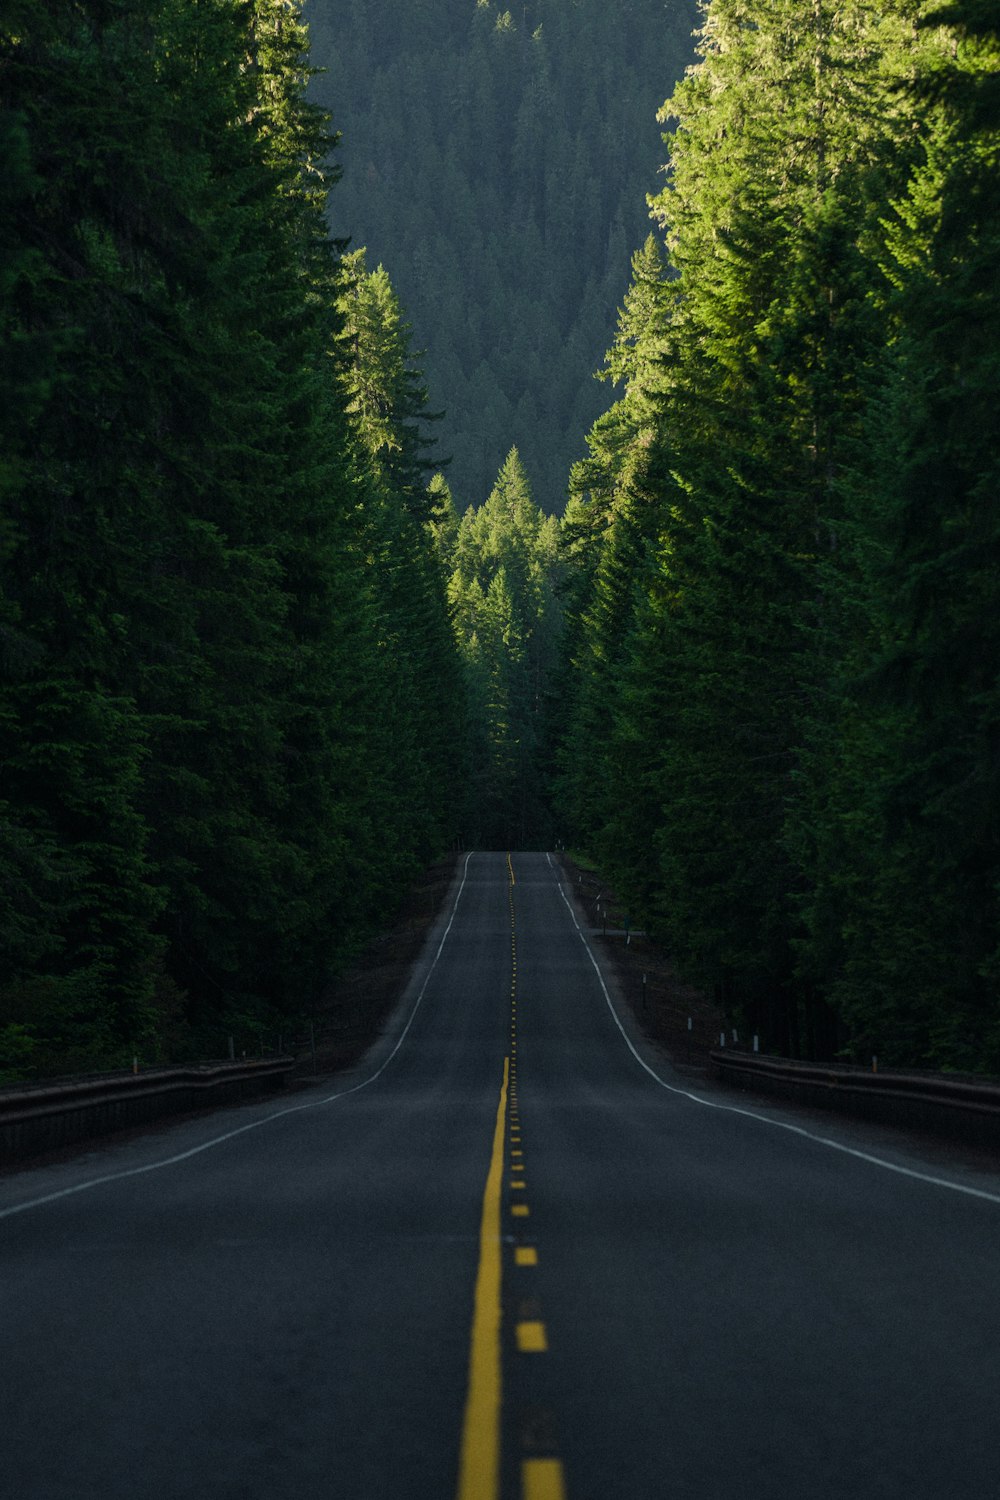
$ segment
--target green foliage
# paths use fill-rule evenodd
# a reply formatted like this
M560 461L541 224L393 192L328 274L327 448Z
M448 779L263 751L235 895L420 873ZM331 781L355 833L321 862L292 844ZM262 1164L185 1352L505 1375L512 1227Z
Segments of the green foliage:
M442 443L453 460L448 474L459 505L480 503L511 445L516 444L543 510L561 510L567 473L602 399L589 377L612 333L613 310L627 280L629 253L648 231L643 196L656 181L659 147L655 116L667 80L678 77L690 59L695 0L636 5L630 0L537 0L513 6L502 0L351 0L308 0L318 75L312 89L343 125L344 181L330 208L334 233L351 234L388 268L427 354L428 381L447 412Z
M560 683L565 711L556 790L570 836L584 841L685 964L771 1046L816 1054L875 1051L886 1060L1000 1068L996 998L998 880L996 734L996 462L991 415L997 383L997 32L991 9L958 3L919 22L915 2L751 6L744 0L711 0L700 36L700 59L662 111L671 126L669 186L654 200L673 270L663 278L639 260L608 369L625 394L594 427L563 532L573 585Z
M547 681L557 646L561 616L556 599L558 523L544 516L533 500L517 448L510 450L487 501L478 509L470 507L458 522L449 497L441 490L444 518L439 531L439 546L450 577L448 596L465 667L473 732L469 761L465 840L474 846L523 848L551 844L550 820L543 792L540 758L547 703Z
M618 318L618 333L601 374L623 386L623 395L593 427L588 437L589 456L570 472L570 503L563 518L562 545L568 573L565 590L568 625L559 682L560 711L566 726L557 737L556 801L563 823L620 871L631 836L627 829L644 797L644 771L639 765L634 742L627 760L593 753L593 747L609 745L620 719L626 638L637 599L638 584L657 522L657 479L663 456L658 430L660 367L665 349L667 292L664 257L652 235L633 257L633 280ZM637 869L649 865L644 851L637 851Z
M346 181L333 196L329 118L309 101L305 26L288 0L8 0L0 30L0 844L0 1077L216 1049L232 1026L303 1014L420 864L455 842L520 848L569 838L606 868L634 910L768 1047L1000 1071L1000 622L997 458L1000 36L990 2L710 0L692 67L663 109L670 163L602 371L617 399L595 422L598 389L580 378L602 344L654 164L642 145L649 88L679 73L689 8L554 0L504 10L492 0L356 1L339 16L312 0L326 90L352 128ZM448 402L458 504L436 464L425 375L390 274L329 236L330 222L377 247L431 346L430 381ZM590 426L561 524L551 517L578 431Z
M423 425L438 418L427 410L427 389L410 349L408 328L384 267L368 272L363 249L346 257L340 298L339 374L354 440L355 462L362 482L361 535L371 566L371 606L377 628L379 693L374 712L386 773L376 795L383 861L394 846L404 854L403 872L410 874L457 836L461 821L461 785L467 732L466 707L460 661L450 626L445 575L438 548L450 497L439 475L427 486L432 441Z
M419 376L410 362L392 289L382 281L354 355L344 350L343 307L360 284L357 263L340 264L326 227L328 119L306 100L306 33L295 8L279 0L171 0L36 4L14 0L0 29L5 212L0 223L0 437L0 761L4 768L0 822L0 1029L11 1045L8 1069L84 1066L220 1045L233 1017L300 1014L392 901L415 865L448 844L459 669L427 523ZM396 349L382 372L392 390L378 453L364 434L348 390L379 371L373 347Z
M1000 160L1000 28L990 8L956 3L928 17L926 50L906 97L925 120L921 153L906 189L893 203L883 264L894 289L889 306L893 339L882 360L867 435L878 464L859 465L854 476L855 504L865 506L873 539L866 585L871 649L865 672L846 684L846 707L869 745L865 803L873 810L871 838L851 846L842 877L864 886L873 918L848 911L843 969L833 974L833 996L859 1034L902 1036L908 1050L947 1066L1000 1068L1000 1010L996 998L1000 840L997 756L1000 540L994 505L1000 481L992 426L1000 361L996 271L1000 258L1000 214L994 185Z

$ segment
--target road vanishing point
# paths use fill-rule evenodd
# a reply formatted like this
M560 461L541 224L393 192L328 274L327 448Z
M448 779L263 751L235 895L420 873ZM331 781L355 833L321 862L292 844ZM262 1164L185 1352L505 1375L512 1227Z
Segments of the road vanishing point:
M957 1165L906 1137L764 1104L677 1073L639 1034L598 956L557 863L544 853L463 856L443 911L385 1033L355 1069L294 1095L182 1121L0 1179L0 1249L2 1314L0 1492L5 1500L600 1500L991 1500L1000 1494L1000 1174Z

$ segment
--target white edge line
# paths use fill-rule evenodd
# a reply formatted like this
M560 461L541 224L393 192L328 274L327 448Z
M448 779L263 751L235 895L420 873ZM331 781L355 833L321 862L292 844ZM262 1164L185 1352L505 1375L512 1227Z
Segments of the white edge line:
M767 1117L745 1109L712 1101L666 1083L640 1055L627 1034L612 1001L597 960L582 930L557 874L557 887L595 970L606 1002L615 1023L630 1052L638 1063L661 1088L690 1100L701 1106L745 1117L794 1134L885 1170L972 1197L1000 1204L1000 1195L898 1165L880 1157L855 1149L792 1124ZM550 866L556 871L550 854L546 854Z
M223 1143L292 1114L321 1107L360 1091L376 1081L399 1051L415 1018L453 925L459 902L467 880L471 851L466 857L462 880L454 902L448 922L430 967L405 1025L391 1052L371 1076L352 1087L300 1105L287 1107L261 1119L215 1137L181 1153L138 1167L108 1174L1 1209L0 1220L107 1183L148 1173L182 1162Z

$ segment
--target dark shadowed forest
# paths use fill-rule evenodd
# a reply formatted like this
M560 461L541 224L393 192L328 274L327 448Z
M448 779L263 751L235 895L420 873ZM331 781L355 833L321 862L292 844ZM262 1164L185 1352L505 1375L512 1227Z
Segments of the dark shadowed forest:
M536 0L507 7L499 0L306 0L315 68L311 95L331 111L341 138L343 178L329 205L332 231L367 247L373 260L384 262L408 312L436 406L446 411L442 448L452 461L447 474L458 506L482 505L510 448L516 445L531 476L536 501L546 513L561 512L569 464L582 455L584 434L601 411L604 396L592 378L613 335L615 311L628 281L630 255L648 231L645 194L656 185L663 158L656 110L692 58L696 0Z
M427 863L455 847L572 847L595 860L678 967L777 1052L1000 1072L1000 520L995 430L1000 368L1000 20L994 0L709 0L541 0L509 9L482 0L88 0L6 0L0 27L0 905L0 1074L7 1077L214 1053L227 1031L301 1018Z

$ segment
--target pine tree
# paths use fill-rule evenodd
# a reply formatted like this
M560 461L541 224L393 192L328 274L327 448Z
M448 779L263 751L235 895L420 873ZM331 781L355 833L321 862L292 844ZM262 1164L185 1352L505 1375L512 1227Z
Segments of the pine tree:
M652 204L665 230L674 274L658 291L649 444L641 474L650 499L617 502L585 596L576 695L599 715L588 731L607 745L581 818L588 841L614 859L626 891L687 966L783 1049L808 1045L823 1016L799 1004L798 881L792 850L807 815L802 800L803 742L823 718L818 704L825 672L841 647L833 628L843 580L826 565L845 529L840 476L858 440L866 368L885 325L865 299L887 180L904 181L913 132L892 101L892 80L913 7L812 5L805 25L799 8L717 0L706 10L698 63L662 110L671 121L669 186ZM608 453L635 449L614 408L591 439ZM616 806L610 768L630 764L629 796ZM564 759L563 782L573 787L579 739ZM637 354L626 337L619 356L623 373Z
M665 268L660 248L652 234L633 258L633 280L618 318L618 333L600 375L624 387L622 397L594 424L588 436L589 458L575 466L570 476L571 503L563 520L563 542L569 573L564 664L558 711L564 723L555 760L559 763L557 800L566 832L600 853L618 879L625 878L622 812L635 806L636 785L623 786L623 760L609 751L619 709L626 657L626 642L648 546L660 522L659 490L650 477L659 457L658 430L666 297ZM640 862L649 870L648 855ZM633 753L625 764L633 767Z
M644 194L656 180L659 148L654 114L665 86L689 61L695 0L673 0L670 6L636 7L627 0L539 0L509 7L504 0L435 0L416 14L413 0L357 0L338 9L336 28L316 4L316 62L329 71L315 80L316 94L334 109L345 133L343 189L332 202L334 234L351 234L385 265L427 351L427 380L448 412L445 439L456 492L480 502L512 443L517 445L543 510L561 510L567 471L601 406L600 392L586 379L612 334L614 306L628 278L628 251L645 235Z
M362 531L372 563L371 600L378 631L381 689L376 721L385 740L382 759L388 771L376 800L385 824L378 861L389 864L389 887L456 837L462 801L458 786L465 755L465 708L458 657L447 614L444 570L435 547L435 523L452 502L428 484L429 451L435 444L423 425L439 418L427 410L428 396L398 300L383 267L368 272L363 249L346 256L338 305L343 321L338 339L339 375L357 451L363 487ZM404 858L398 868L392 865L390 851L397 848Z
M997 969L996 896L1000 879L997 821L996 698L998 538L992 502L998 479L992 428L998 341L995 277L1000 235L994 187L1000 146L1000 35L990 7L955 4L928 16L919 69L904 98L922 125L922 153L907 189L896 197L883 264L894 290L889 300L892 338L880 361L864 452L853 469L856 504L869 520L868 565L859 580L858 608L868 623L868 652L857 654L843 691L843 716L859 749L857 783L835 778L819 831L818 915L838 915L842 934L830 981L833 995L860 1046L903 1061L996 1069L1000 1064L1000 1027L994 994ZM838 826L863 835L837 838Z
M517 448L509 452L488 498L480 508L468 508L458 525L441 534L445 564L450 570L449 596L457 638L463 655L472 720L466 841L489 847L524 847L552 841L539 760L546 723L548 680L559 642L560 614L556 594L559 570L556 523L544 517L534 502Z
M306 100L306 35L296 8L279 1L57 4L13 4L0 31L8 199L18 212L0 229L4 378L0 630L0 753L5 767L0 888L5 917L1 1031L19 1066L85 1065L182 1047L214 1048L233 1026L304 1009L396 896L406 872L447 840L446 788L435 784L451 719L423 741L420 719L437 724L433 704L406 705L416 751L404 763L385 726L386 696L403 693L403 667L388 654L386 621L406 642L418 695L446 693L458 670L425 520L421 450L406 427L416 394L408 367L401 382L403 467L392 470L400 516L390 529L379 476L365 466L333 368L344 281L326 226L328 120ZM384 607L372 574L375 549L394 567ZM391 785L396 823L372 814Z

